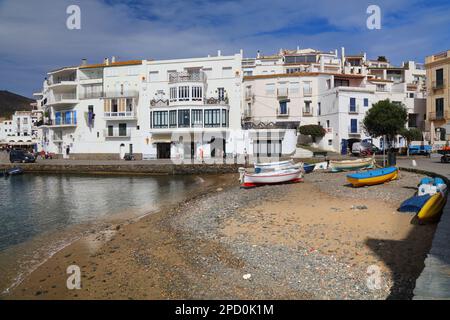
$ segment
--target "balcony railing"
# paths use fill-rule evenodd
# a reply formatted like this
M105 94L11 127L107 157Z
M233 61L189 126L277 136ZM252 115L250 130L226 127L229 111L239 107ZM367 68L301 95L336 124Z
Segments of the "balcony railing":
M49 85L54 85L59 84L63 82L75 82L77 80L75 75L72 76L60 77L53 78L49 81Z
M289 115L289 108L287 108L284 110L282 110L278 108L277 111L277 116L280 117L288 117Z
M441 89L443 89L445 86L445 79L442 79L442 81L433 81L432 86L432 88L436 90Z
M432 121L437 120L445 120L450 118L450 115L449 111L445 111L441 112L430 112L428 115L428 119Z
M359 112L359 105L352 105L350 104L348 109L348 113L351 114L358 114Z
M127 138L131 137L131 128L122 129L118 128L113 128L112 130L110 129L104 129L104 137L109 138Z
M312 96L312 88L303 88L303 94L305 97L308 96Z
M304 117L309 117L313 116L313 108L311 107L307 108L303 108L302 113Z
M278 88L277 91L277 97L280 98L287 98L288 96L288 88Z
M204 72L200 71L201 72L175 72L169 73L169 83L188 82L205 82L206 80L206 75Z
M105 118L121 120L122 119L134 119L137 117L135 109L131 111L112 112L104 112L104 116Z
M361 132L361 128L359 127L355 127L349 126L348 129L348 133L351 134L358 134L358 136Z
M93 99L100 98L104 97L104 93L102 92L83 92L79 94L79 99Z
M58 94L54 94L52 99L50 99L50 103L65 102L63 101L72 100L77 100L77 98L76 93L56 93Z
M122 91L105 91L104 93L104 97L107 98L112 98L131 97L138 97L139 93L139 91L135 90L124 90Z
M53 126L75 126L77 125L77 121L76 117L74 118L70 118L60 117L62 118L58 118L54 119L51 121Z
M245 99L248 100L252 100L254 99L254 95L252 91L250 90L246 90L245 93Z

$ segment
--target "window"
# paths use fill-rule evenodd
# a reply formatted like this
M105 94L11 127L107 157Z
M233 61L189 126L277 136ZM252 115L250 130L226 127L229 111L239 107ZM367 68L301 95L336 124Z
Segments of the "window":
M369 99L368 98L364 98L364 107L368 107L369 105Z
M127 124L125 123L119 123L119 136L127 136Z
M417 114L408 114L408 127L412 128L413 127L417 127Z
M202 95L202 87L200 86L193 86L192 89L192 100L195 101L201 101L203 96Z
M435 101L436 118L438 119L442 119L444 116L444 98L437 98Z
M177 87L171 87L170 90L170 99L171 103L172 101L176 101L177 99Z
M289 90L291 94L298 94L300 89L300 83L298 82L290 82L290 86Z
M303 94L306 96L308 96L312 94L311 82L303 82Z
M415 96L415 94L413 93L409 93L409 98L414 98Z
M311 101L304 101L304 108L303 112L304 114L308 114L308 115L312 114L311 105Z
M437 69L436 72L436 87L443 87L444 83L443 73L443 69Z
M203 110L199 109L194 109L191 111L192 117L192 126L195 127L203 127Z
M357 123L357 119L350 119L351 123L350 121L350 133L357 133L358 131Z
M225 89L223 88L218 88L218 100L221 101L225 101Z
M118 99L112 99L111 102L111 112L118 112Z
M330 120L326 120L327 128L330 128Z
M156 128L167 128L168 126L168 112L166 111L154 111L153 114L153 127Z
M178 95L179 101L188 101L189 99L189 86L180 86L178 91Z
M131 98L126 98L126 111L129 112L133 111L133 99Z
M326 83L327 89L331 89L331 79L327 79L329 80L326 80Z
M157 71L150 71L149 74L149 81L158 81L159 79L159 72Z
M317 110L319 117L321 114L321 102L318 102L318 112Z
M222 118L221 116L222 127L227 127L227 110L223 109L222 110Z
M334 86L337 87L342 86L349 87L350 85L350 84L349 80L343 79L335 79L334 82Z
M328 145L331 146L333 141L334 140L329 139L328 141Z
M190 110L188 109L186 110L178 110L178 127L190 127Z
M287 107L287 102L285 101L280 101L279 104L280 109L279 110L279 114L283 115L287 115L288 114Z
M350 102L349 111L352 112L356 112L356 99L353 97L350 98Z
M172 128L176 128L177 126L177 112L176 110L173 110L169 111L169 127Z
M107 135L110 137L112 137L114 135L113 130L114 127L111 125L108 126L108 131Z
M275 84L273 83L268 83L270 84L266 84L265 87L266 95L273 95L275 92Z
M220 109L206 109L204 112L204 119L205 127L220 127Z
M376 91L383 92L387 91L386 89L386 85L382 84L376 84Z

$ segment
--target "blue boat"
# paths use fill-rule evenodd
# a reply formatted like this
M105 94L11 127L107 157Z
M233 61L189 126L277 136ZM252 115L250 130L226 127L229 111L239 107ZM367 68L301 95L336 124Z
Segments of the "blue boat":
M374 185L397 179L398 175L398 168L394 167L386 167L388 168L383 168L365 171L347 175L347 179L354 187L367 186Z
M315 164L310 164L304 163L303 168L305 173L309 173L313 171L315 167Z
M418 196L414 196L404 201L400 206L398 210L398 211L403 212L413 212L418 213L429 199L431 198L431 195L427 194L427 195Z

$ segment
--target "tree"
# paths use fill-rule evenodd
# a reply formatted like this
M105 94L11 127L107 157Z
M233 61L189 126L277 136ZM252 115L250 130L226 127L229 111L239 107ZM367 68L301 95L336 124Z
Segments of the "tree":
M312 124L310 125L304 125L299 127L299 130L300 134L308 136L311 136L313 142L316 142L316 138L320 137L320 138L324 136L326 132L324 128L323 127L319 125Z
M408 114L406 108L401 104L393 103L388 99L376 102L368 111L363 121L363 126L370 136L375 137L387 136L389 141L393 140L395 136L399 134L402 129L404 129L408 118Z
M409 157L409 146L412 140L413 141L421 141L423 140L422 131L417 128L402 128L399 133L407 142L407 154Z

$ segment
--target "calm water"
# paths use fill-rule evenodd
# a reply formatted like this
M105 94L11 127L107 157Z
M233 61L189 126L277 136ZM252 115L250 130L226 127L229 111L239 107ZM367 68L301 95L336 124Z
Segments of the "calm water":
M176 177L172 176L150 177L92 176L56 175L42 175L27 174L19 176L13 176L6 179L0 177L0 251L12 246L25 242L30 239L41 234L59 230L78 224L89 223L112 217L125 211L139 213L147 212L177 199L181 199L190 191L194 190L197 186L196 177Z

